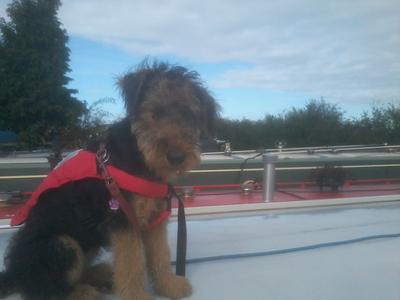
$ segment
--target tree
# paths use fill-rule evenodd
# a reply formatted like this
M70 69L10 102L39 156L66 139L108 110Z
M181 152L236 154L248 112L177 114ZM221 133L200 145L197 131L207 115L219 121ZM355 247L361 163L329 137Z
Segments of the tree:
M60 0L15 0L8 6L7 11L10 21L0 20L0 129L11 129L18 134L21 141L32 147L41 145L65 134L70 126L75 126L86 109L84 104L76 99L73 95L76 91L65 87L71 79L65 75L69 70L69 50L66 44L68 40L66 32L61 26L57 16L57 12L60 6Z
M218 138L226 139L232 142L233 149L237 150L242 149L269 148L276 147L279 141L283 141L288 147L330 145L345 144L349 142L349 134L351 130L344 130L345 121L343 119L343 112L335 105L330 104L322 100L310 100L304 108L297 109L293 108L288 112L278 116L266 115L264 120L257 121L253 121L245 119L241 120L220 120L217 127L217 134Z
M322 100L311 100L306 104L305 108L297 109L294 108L285 115L285 120L284 125L286 133L285 134L285 139L288 143L288 146L310 146L344 144L347 142L347 133L343 129L343 112L336 105L330 104L321 99Z
M109 126L110 119L114 116L108 111L103 106L107 104L116 104L116 99L107 97L106 98L102 98L94 102L90 105L87 105L87 108L84 113L80 120L79 124L76 124L76 127L70 127L70 131L68 134L69 139L64 141L64 146L75 148L79 148L84 147L89 143L102 138L105 134Z
M358 143L383 143L396 144L400 143L400 107L393 104L391 104L384 106L373 106L370 112L364 112L361 117L361 118L352 122L353 127L351 131L353 138Z

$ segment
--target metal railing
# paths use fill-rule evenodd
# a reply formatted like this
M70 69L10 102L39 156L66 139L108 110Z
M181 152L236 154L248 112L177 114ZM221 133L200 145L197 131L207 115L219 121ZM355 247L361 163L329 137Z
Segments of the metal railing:
M237 154L241 154L266 153L306 153L310 154L317 153L337 153L359 151L359 152L378 151L387 151L391 152L396 151L400 151L400 145L376 144L370 145L353 145L331 146L299 147L285 148L270 148L255 150L233 150L230 146L230 152L232 155ZM224 152L207 152L202 155L214 155L218 154L223 155L226 153Z

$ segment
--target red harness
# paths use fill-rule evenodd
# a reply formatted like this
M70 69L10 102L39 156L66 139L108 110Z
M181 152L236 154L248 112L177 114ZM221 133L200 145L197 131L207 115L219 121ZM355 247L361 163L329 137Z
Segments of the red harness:
M27 218L31 210L37 203L41 194L47 190L59 187L67 183L87 178L91 178L104 179L98 172L96 161L96 154L83 150L79 150L75 155L62 161L55 169L51 171L45 179L34 192L31 197L11 220L11 226L21 225ZM146 197L165 199L168 194L168 186L165 184L149 181L145 179L134 176L114 167L111 165L107 165L107 170L112 177L116 182L119 188L133 193L140 194ZM150 225L150 229L161 223L169 217L171 212L170 207L166 210L161 212L157 218Z

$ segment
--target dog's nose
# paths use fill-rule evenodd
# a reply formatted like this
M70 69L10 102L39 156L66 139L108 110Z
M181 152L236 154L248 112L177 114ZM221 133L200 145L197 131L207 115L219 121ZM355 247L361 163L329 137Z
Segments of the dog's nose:
M180 164L185 160L185 156L184 153L177 151L172 151L167 153L167 158L170 164L175 166Z

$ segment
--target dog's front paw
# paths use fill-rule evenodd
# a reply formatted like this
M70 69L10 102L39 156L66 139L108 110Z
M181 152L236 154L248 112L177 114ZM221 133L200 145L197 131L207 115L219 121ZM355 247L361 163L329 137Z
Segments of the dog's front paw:
M169 274L159 279L155 282L155 289L157 294L171 299L179 299L187 297L192 294L192 288L190 283L185 277L172 275L173 274Z

